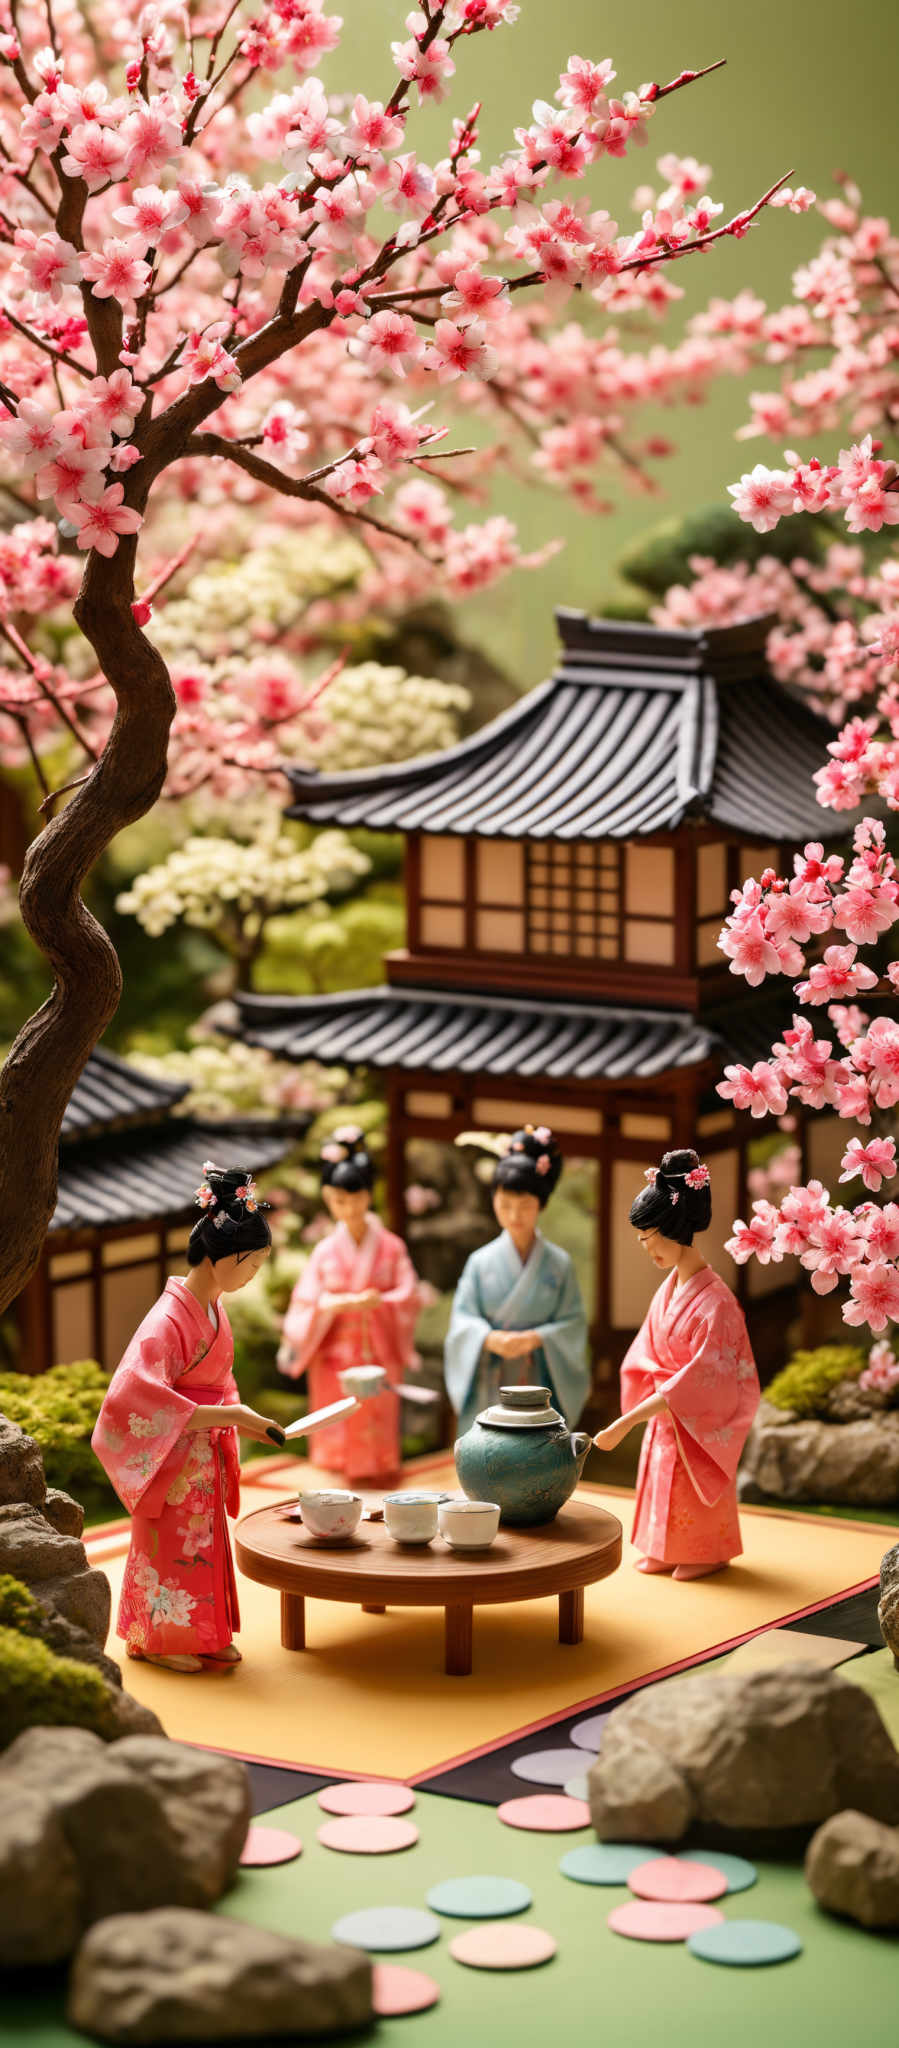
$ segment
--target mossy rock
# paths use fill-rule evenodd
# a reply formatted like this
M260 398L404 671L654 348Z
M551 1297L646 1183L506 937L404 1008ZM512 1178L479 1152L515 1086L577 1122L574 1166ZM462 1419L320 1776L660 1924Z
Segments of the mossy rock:
M0 1628L16 1630L33 1635L39 1634L46 1613L22 1581L7 1572L0 1575Z
M108 1742L119 1732L112 1692L99 1672L70 1658L58 1656L32 1635L20 1633L17 1627L0 1626L0 1748L5 1748L24 1730L32 1726L73 1725L86 1728Z
M774 530L760 535L737 519L727 505L714 504L680 518L673 516L652 527L626 548L615 565L620 577L659 600L673 584L694 581L689 558L694 555L710 556L719 566L742 562L754 564L764 555L788 562L800 557L813 561L820 560L825 547L835 536L826 519L801 513Z
M867 1364L867 1353L859 1347L826 1345L815 1349L796 1352L783 1371L774 1378L765 1390L765 1398L773 1406L801 1417L818 1416L827 1417L830 1393L841 1383L857 1381Z
M38 1442L42 1454L47 1485L83 1498L84 1490L104 1489L107 1502L116 1503L112 1489L104 1486L104 1476L89 1443L111 1375L93 1359L58 1365L41 1375L0 1373L0 1412Z

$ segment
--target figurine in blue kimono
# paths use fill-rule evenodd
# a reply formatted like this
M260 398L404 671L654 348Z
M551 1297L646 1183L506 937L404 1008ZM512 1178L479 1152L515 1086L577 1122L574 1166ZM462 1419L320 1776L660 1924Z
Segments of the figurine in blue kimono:
M469 1256L456 1290L445 1346L445 1378L449 1398L457 1414L459 1435L466 1433L482 1409L497 1401L500 1385L545 1385L571 1428L577 1424L590 1387L586 1319L574 1264L566 1251L544 1239L537 1226L540 1215L562 1172L562 1156L549 1128L526 1126L514 1134L495 1169L492 1184L493 1210L502 1235Z

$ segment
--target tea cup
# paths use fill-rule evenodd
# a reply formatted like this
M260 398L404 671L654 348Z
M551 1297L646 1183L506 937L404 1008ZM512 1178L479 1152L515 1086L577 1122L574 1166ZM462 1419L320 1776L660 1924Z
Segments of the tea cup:
M387 1386L387 1376L385 1368L372 1364L342 1369L337 1375L343 1394L361 1400L383 1392Z
M438 1522L440 1533L451 1548L458 1550L479 1550L487 1548L494 1540L498 1531L501 1511L497 1503L465 1499L442 1502L438 1508Z
M384 1502L384 1517L388 1532L396 1542L409 1544L429 1544L438 1532L438 1501L432 1496L407 1492L387 1495Z
M298 1503L303 1523L311 1535L336 1541L346 1540L353 1536L361 1520L364 1503L361 1495L348 1490L335 1489L311 1490L300 1494Z

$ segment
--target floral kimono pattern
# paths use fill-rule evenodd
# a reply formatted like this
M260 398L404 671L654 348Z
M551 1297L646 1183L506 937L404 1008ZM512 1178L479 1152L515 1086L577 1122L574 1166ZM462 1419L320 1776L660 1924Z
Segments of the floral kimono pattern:
M738 1555L742 1549L736 1496L736 1474L740 1455L759 1401L759 1382L742 1312L728 1285L707 1266L679 1288L672 1272L655 1293L646 1318L620 1368L622 1411L626 1413L657 1393L663 1394L666 1406L646 1426L638 1470L633 1543L645 1555L666 1564L718 1563Z
M484 1407L497 1400L500 1385L527 1384L548 1386L571 1428L577 1423L591 1384L587 1353L587 1326L576 1272L568 1254L536 1233L529 1257L523 1264L506 1231L471 1255L466 1262L455 1293L444 1353L446 1386L463 1434ZM483 1349L490 1331L531 1329L539 1335L540 1347L526 1357L506 1361Z
M291 1378L307 1372L310 1410L343 1398L338 1372L365 1363L383 1366L391 1383L383 1393L364 1400L356 1412L340 1422L315 1433L315 1460L351 1479L392 1479L400 1467L400 1399L395 1389L418 1363L413 1341L420 1296L419 1284L404 1243L370 1213L359 1246L345 1224L340 1224L315 1247L293 1293L283 1326L283 1337L290 1354L282 1369ZM332 1310L319 1305L322 1294L362 1293L371 1287L380 1291L381 1303L367 1309Z
M186 1425L196 1406L236 1404L240 1397L232 1374L233 1340L221 1299L217 1306L218 1330L182 1280L169 1279L164 1292L141 1323L112 1378L93 1433L91 1446L132 1518L130 1546L118 1612L117 1632L130 1650L161 1654L211 1654L230 1643L240 1621L226 1516L239 1508L239 1462L236 1433L231 1426L189 1432Z

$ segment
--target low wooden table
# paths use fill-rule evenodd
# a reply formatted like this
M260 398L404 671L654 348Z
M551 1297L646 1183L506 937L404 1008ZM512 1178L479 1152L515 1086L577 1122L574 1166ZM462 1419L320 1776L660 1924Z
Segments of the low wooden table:
M559 1596L559 1642L573 1645L583 1640L584 1588L611 1574L621 1562L622 1530L618 1519L580 1499L566 1503L552 1522L534 1528L501 1528L493 1544L483 1552L463 1553L449 1549L438 1535L430 1546L398 1546L381 1522L363 1522L351 1543L332 1544L313 1538L283 1504L255 1511L240 1523L234 1536L237 1564L246 1577L281 1591L281 1641L285 1648L298 1651L306 1648L305 1601L310 1598L359 1603L365 1612L383 1613L388 1606L442 1606L445 1611L445 1671L451 1675L468 1675L472 1667L473 1607Z

